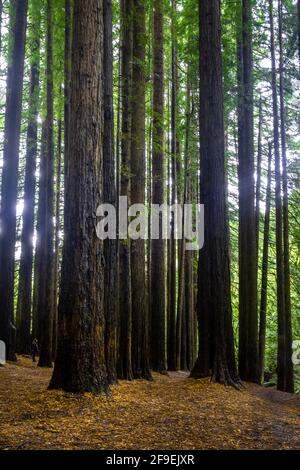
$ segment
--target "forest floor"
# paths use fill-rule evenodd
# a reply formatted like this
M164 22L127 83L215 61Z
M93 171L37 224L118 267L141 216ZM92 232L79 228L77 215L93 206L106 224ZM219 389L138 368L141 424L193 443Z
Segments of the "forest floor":
M17 363L9 363L0 368L0 449L137 449L184 450L201 449L300 449L300 397L249 384L241 391L213 383L208 379L198 380L188 379L186 373L176 373L165 376L154 374L155 381L151 382L144 381L122 382L112 388L112 395L108 397L85 394L79 396L61 391L46 391L52 370L38 368L30 359L21 357Z

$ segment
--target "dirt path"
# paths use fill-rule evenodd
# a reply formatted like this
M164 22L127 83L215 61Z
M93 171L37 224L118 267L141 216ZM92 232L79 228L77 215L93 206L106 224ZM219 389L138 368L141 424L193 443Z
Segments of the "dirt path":
M58 391L46 391L51 371L39 369L28 359L23 358L16 364L8 364L0 369L0 449L188 449L300 449L300 397L283 393L249 384L241 392L212 383L208 380L195 381L190 379L183 373L172 374L168 377L156 375L153 382L140 381L122 382L113 388L111 397L95 396L88 394L78 396Z

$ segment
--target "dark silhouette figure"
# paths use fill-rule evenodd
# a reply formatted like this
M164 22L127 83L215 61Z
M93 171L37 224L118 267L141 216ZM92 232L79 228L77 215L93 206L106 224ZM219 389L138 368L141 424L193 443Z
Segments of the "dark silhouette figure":
M36 362L36 356L38 353L38 340L35 338L32 343L32 358L33 362Z

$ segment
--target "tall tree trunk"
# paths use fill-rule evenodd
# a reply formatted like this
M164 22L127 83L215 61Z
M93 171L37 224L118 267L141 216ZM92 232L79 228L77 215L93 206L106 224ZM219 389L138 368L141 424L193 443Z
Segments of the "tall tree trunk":
M193 264L193 254L190 250L186 254L185 264L186 262L185 271L185 305L187 328L187 350L186 354L187 358L187 369L192 370L194 363L194 345L195 341L194 336L195 336L194 323L194 287Z
M154 0L153 25L154 29L153 46L153 120L152 165L152 204L162 205L164 201L164 106L164 28L163 24L164 14L162 1ZM152 349L151 347L152 366L155 371L162 373L166 373L166 332L165 297L165 244L161 235L157 240L153 239L151 245L151 284L152 300L151 331ZM162 226L162 215L160 212L160 226Z
M22 96L26 30L28 2L25 0L14 4L15 10L12 16L12 49L11 62L8 68L5 116L4 144L1 195L1 217L0 250L0 339L6 343L6 356L8 360L15 360L15 336L14 313L14 271L16 228L16 211L18 176L20 132L21 120Z
M41 267L39 283L39 305L38 309L41 320L41 332L40 355L38 365L41 367L52 367L53 316L53 278L54 272L53 239L54 232L53 221L53 205L54 187L53 183L54 177L54 154L53 131L53 27L52 23L53 19L52 0L47 0L46 10L47 22L47 55L46 78L47 100L46 131L45 173L44 184L42 188L44 201L44 211L42 212L41 243Z
M145 161L145 50L146 43L145 36L145 8L143 0L133 0L133 63L132 86L132 115L131 144L131 204L145 204L145 174L146 170ZM146 330L148 326L148 320L146 298L145 255L144 233L142 238L131 241L132 300L132 366L134 378L151 378L149 363L149 356L147 346L145 339L148 335Z
M72 0L65 0L65 33L64 56L64 181L66 182L68 174L68 163L67 159L68 153L69 134L70 112L71 71L71 65L72 57L71 59L72 45L72 36L73 14L73 4Z
M257 160L257 168L256 173L257 177L256 186L256 196L255 213L256 235L257 262L258 262L259 246L259 238L260 206L260 202L261 180L261 172L262 150L262 130L263 126L262 107L262 97L260 97L259 108L259 122L258 137Z
M38 130L38 125L37 120L38 114L39 92L39 72L40 50L40 12L35 18L36 22L34 27L36 32L31 45L31 52L33 59L31 66L29 100L29 113L27 133L26 152L26 159L24 192L23 226L21 236L21 255L19 273L19 279L17 309L17 353L30 354L31 350L30 325L31 319L31 303L32 281L33 252L34 218L36 179L37 138Z
M184 237L179 245L179 255L178 288L177 320L176 329L176 370L186 370L187 366L186 355L187 350L186 345L187 324L185 304L185 281L186 255L186 246L185 239ZM186 105L185 144L184 167L184 182L183 199L182 228L182 232L184 235L185 225L185 205L187 202L187 196L189 180L189 168L190 164L189 153L190 116L190 94L189 71L187 73L187 88Z
M96 210L101 201L101 182L103 163L102 121L103 89L102 82L103 68L103 0L76 0L74 7L74 27L72 51L71 99L70 116L70 137L68 149L68 174L66 191L65 228L66 237L63 250L62 275L59 310L58 345L56 360L50 388L60 388L73 392L106 392L108 388L105 362L104 343L104 317L103 298L104 268L102 243L96 238Z
M281 180L281 167L279 141L279 126L277 94L276 64L275 49L274 28L273 9L272 0L269 0L270 32L270 44L272 64L272 88L273 110L274 154L275 152L275 180L276 184L275 193L276 215L276 243L277 293L278 336L277 359L277 389L285 391L285 368L286 364L285 351L285 301L284 286L283 248L282 200L281 193L282 189Z
M242 0L242 21L241 34L242 52L241 87L242 93L240 110L239 149L239 264L239 372L241 379L256 382L258 381L258 349L257 284L256 241L255 212L254 171L253 121L253 82L252 23L252 13L251 0Z
M151 284L151 212L152 190L152 164L151 160L152 152L152 120L150 115L149 117L149 127L147 161L147 174L148 178L147 185L147 196L148 218L148 229L147 252L147 327L146 332L148 336L145 340L147 341L146 347L150 357L150 342L151 320L152 305ZM153 22L150 14L149 21ZM149 49L152 47L150 45ZM150 67L149 72L150 74Z
M151 319L152 306L151 285L151 212L152 190L152 115L150 111L147 116L147 127L148 131L147 140L147 157L146 161L147 173L147 197L148 219L148 228L147 251L147 276L146 280L147 300L147 327L146 329L147 337L145 337L146 347L149 354L150 370L151 368L150 345ZM149 100L151 104L153 100L153 91L151 79L152 71L152 54L153 32L152 24L153 25L152 5L147 11L148 19L148 33L147 56L147 77L149 77L150 88L149 93Z
M185 326L186 344L186 350L185 354L186 358L186 369L191 370L193 366L193 338L194 334L193 329L193 314L194 310L193 295L193 254L189 249L185 254L184 283L184 312L186 327ZM193 112L193 103L191 103L190 67L188 65L187 76L186 109L186 125L185 148L185 203L190 204L192 203L192 195L191 193L192 187L190 166L191 162L189 155L190 151L190 135L191 115Z
M32 337L40 340L41 334L41 313L39 309L39 299L40 291L39 287L40 283L40 276L42 268L42 244L43 234L41 233L42 227L42 219L45 209L44 204L43 189L45 184L46 170L46 120L42 124L40 151L39 180L37 219L36 226L36 234L37 232L34 261L34 274L33 291L32 314Z
M187 320L185 304L185 290L184 288L183 304L182 325L181 344L180 353L181 351L180 366L180 370L187 371ZM185 277L183 280L184 286L185 288ZM185 273L185 267L186 265L184 263L184 275Z
M265 214L264 228L263 251L261 283L260 315L259 334L259 361L260 383L263 383L264 379L265 353L266 327L267 292L268 282L268 258L269 244L270 222L271 193L271 180L272 174L271 170L272 152L272 146L269 142L268 166L267 185L266 193Z
M167 173L167 203L171 206L171 202L172 188L170 183L171 181L171 166L172 164L171 149L171 88L172 85L170 73L171 66L168 72L168 77L167 82L168 86L167 95L167 109L168 113L167 120L168 124L167 131ZM167 261L166 284L167 306L167 365L169 370L170 356L170 335L174 333L170 330L171 314L171 268L172 264L171 253L172 239L168 237L167 244ZM170 218L168 221L169 225L171 222Z
M61 225L60 221L61 195L61 177L62 155L62 120L60 115L57 125L58 129L57 158L56 177L55 218L54 249L53 278L53 327L52 350L52 357L54 361L55 359L57 347L57 337L58 315L58 299L59 277L60 250L59 241Z
M116 186L115 173L114 150L114 125L113 102L113 77L112 24L112 4L111 0L104 0L103 5L104 46L103 62L104 84L104 123L103 146L103 202L111 204L116 208ZM117 342L116 334L117 320L117 296L116 298L117 276L116 254L117 242L115 239L105 239L104 244L105 274L104 277L104 310L106 326L105 331L105 349L106 365L109 385L117 382L116 366Z
M69 138L70 116L70 99L71 83L72 39L73 15L73 0L65 0L64 9L65 7L65 22L64 63L64 144L63 156L64 180L64 191L67 186L68 170L68 152ZM59 252L58 225L57 225L55 237L54 279L54 300L53 323L53 349L52 353L53 359L55 359L57 347L58 309L58 277ZM60 121L59 126L59 144L60 148L58 152L60 156L59 164L60 168L59 179L59 184L61 181L61 170L62 166L61 157L61 127L62 123ZM57 192L56 210L59 210L59 206L60 188ZM59 212L56 213L56 222L59 223Z
M179 254L178 287L178 300L177 307L176 330L176 370L185 370L182 367L182 339L184 332L185 323L183 319L184 311L184 289L185 285L184 281L185 267L185 239L181 239ZM183 212L183 225L182 229L184 230L184 209Z
M281 145L282 167L283 206L283 257L284 269L285 321L285 356L286 360L285 369L285 391L292 393L294 392L294 380L292 356L292 328L291 309L290 264L289 231L289 218L288 195L287 159L286 154L286 116L284 92L284 86L283 53L282 20L282 0L278 0L279 42L279 60L280 102L280 115Z
M178 86L177 65L176 28L176 0L172 0L172 60L172 74L171 97L171 178L172 182L171 197L171 203L173 206L176 202L177 180L176 176L178 151L177 146L177 90ZM170 283L169 304L168 309L169 313L168 332L168 370L176 370L177 365L176 362L176 295L177 291L176 288L177 284L176 279L176 253L177 241L175 237L175 219L174 212L172 212L171 217L170 262Z
M121 139L121 97L122 93L121 86L121 41L119 41L118 49L118 87L117 110L116 135L116 203L116 212L119 216L119 207L120 185L121 172L120 161ZM120 315L119 300L120 296L119 291L119 278L120 262L119 255L120 251L119 230L119 217L117 217L116 231L117 235L116 258L116 295L117 299L116 304L117 311L116 312L117 317L116 326L116 368L117 366L117 362L119 349L120 331Z
M130 164L131 142L131 95L132 73L132 0L122 0L122 9L121 13L122 27L122 115L121 154L121 196L127 197L128 207L130 204ZM127 233L127 238L119 241L119 261L120 265L119 274L119 305L120 327L118 367L118 375L120 379L132 380L132 362L131 358L132 346L132 301L131 278L130 247L130 240ZM123 214L127 221L127 215Z
M201 202L205 207L206 222L204 229L205 242L199 256L198 299L199 339L199 349L198 358L191 374L195 378L211 375L216 382L235 385L239 382L235 362L231 307L229 249L229 232L227 214L225 166L224 126L223 119L223 94L220 27L220 0L201 0L200 5L200 122L200 162L201 166L200 181Z

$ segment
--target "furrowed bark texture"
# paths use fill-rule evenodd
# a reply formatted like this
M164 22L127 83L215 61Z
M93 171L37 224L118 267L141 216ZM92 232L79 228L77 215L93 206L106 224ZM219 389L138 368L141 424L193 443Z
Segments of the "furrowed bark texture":
M12 25L11 29L12 35L12 43L11 62L8 68L5 117L3 160L1 195L1 221L0 244L0 338L6 345L6 355L8 360L15 360L15 341L14 308L14 271L16 228L16 211L18 176L20 133L24 63L27 16L28 2L25 0L21 2L16 2L14 6L15 10L11 17Z
M104 93L103 97L104 101L104 123L103 146L103 202L111 204L116 208L116 186L115 175L114 152L114 115L113 111L112 68L112 4L111 0L104 0L103 5L104 45L103 63L104 83ZM104 244L105 272L104 279L105 284L104 295L104 305L106 326L105 333L105 353L108 378L108 383L113 384L117 382L116 364L117 350L117 265L117 241L112 239L105 239Z
M164 188L163 184L164 174L164 126L163 122L164 108L164 52L163 43L164 39L163 16L163 6L161 1L154 0L153 27L153 121L153 137L152 168L152 203L161 205L164 201ZM152 240L151 247L151 290L152 300L151 331L152 345L151 349L152 369L158 372L165 373L167 367L166 362L166 330L165 299L165 242L160 236L158 240ZM163 221L160 214L160 222Z
M226 194L224 130L223 115L223 97L220 22L220 0L201 0L200 5L200 136L201 141L200 160L201 171L200 176L200 195L201 203L205 205L205 242L199 256L198 289L199 349L197 361L190 376L197 378L211 375L215 381L236 386L239 382L235 364L231 308L229 258L229 241Z
M102 156L103 110L103 2L99 0L76 0L74 7L74 35L72 53L71 100L70 115L70 138L68 150L68 174L66 191L65 230L66 235L63 252L61 289L60 293L58 327L58 347L56 360L50 388L61 388L73 392L107 392L108 388L104 349L104 294L103 290L104 276L103 246L96 236L96 210L101 201L103 154Z

